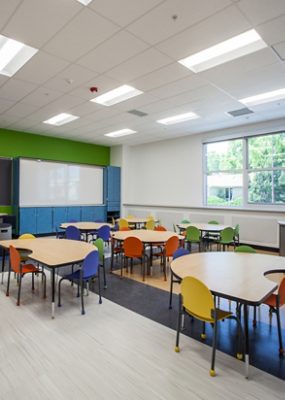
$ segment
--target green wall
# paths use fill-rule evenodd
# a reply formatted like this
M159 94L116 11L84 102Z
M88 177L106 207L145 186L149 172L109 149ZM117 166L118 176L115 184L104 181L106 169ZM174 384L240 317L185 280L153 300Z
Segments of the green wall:
M80 163L83 164L91 164L105 166L109 165L110 161L110 149L109 147L57 138L22 132L0 129L0 157L9 157L13 158L20 157L24 157L37 158L49 160ZM12 212L12 207L0 206L0 212L11 214Z
M110 161L110 149L109 147L57 138L15 131L0 129L0 157L23 157L40 158L48 160L102 165L103 166L109 165Z

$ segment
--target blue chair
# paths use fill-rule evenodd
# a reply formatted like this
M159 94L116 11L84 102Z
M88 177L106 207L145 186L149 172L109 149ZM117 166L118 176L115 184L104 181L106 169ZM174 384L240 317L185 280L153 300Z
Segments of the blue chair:
M179 283L182 281L179 279L174 279L174 276L172 270L170 269L171 276L170 283L170 292L169 305L169 309L172 309L172 303L173 287L173 283ZM186 249L182 247L180 247L174 252L173 256L173 260L182 256L190 254L189 250Z
M66 239L71 240L76 240L80 241L81 239L81 235L80 230L76 227L71 225L66 228L66 230L65 235Z
M100 227L97 232L97 239L100 238L104 241L104 242L109 244L110 238L110 233L111 229L110 226L106 225L104 225Z
M61 307L61 281L66 280L73 281L78 283L78 298L79 296L79 286L81 290L81 314L85 314L84 303L84 290L85 282L89 283L88 282L95 277L98 277L99 299L99 303L102 304L100 280L99 255L97 250L92 251L86 256L80 269L70 274L64 276L59 280L58 289L58 306Z

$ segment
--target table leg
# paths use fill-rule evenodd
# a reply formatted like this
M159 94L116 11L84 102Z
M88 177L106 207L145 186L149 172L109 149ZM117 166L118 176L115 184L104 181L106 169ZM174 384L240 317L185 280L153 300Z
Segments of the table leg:
M52 291L52 295L51 312L51 316L53 320L55 317L55 268L52 268L51 273L51 281Z
M111 240L111 257L110 272L111 274L113 271L114 255L115 240L113 237Z
M2 273L1 284L5 283L4 282L4 277L5 261L5 249L6 248L2 247Z
M248 307L245 303L244 305L244 325L245 343L245 377L248 378L249 374L249 341L248 322Z

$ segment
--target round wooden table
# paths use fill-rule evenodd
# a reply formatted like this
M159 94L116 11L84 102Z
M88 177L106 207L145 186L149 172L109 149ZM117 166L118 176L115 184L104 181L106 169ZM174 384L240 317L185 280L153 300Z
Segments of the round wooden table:
M77 227L80 231L81 233L85 234L86 238L85 236L86 241L88 241L88 234L92 233L90 232L95 232L101 227L106 225L112 228L113 226L112 224L105 222L64 222L66 223L62 223L60 226L61 229L65 229L69 226L73 226Z

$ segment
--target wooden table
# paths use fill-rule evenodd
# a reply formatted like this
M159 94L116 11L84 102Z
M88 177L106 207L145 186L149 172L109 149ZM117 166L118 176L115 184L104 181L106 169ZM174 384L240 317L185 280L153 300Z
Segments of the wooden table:
M5 250L9 249L9 246L12 245L20 250L31 251L29 258L44 265L51 270L52 307L51 308L51 312L52 318L54 318L55 306L55 270L60 267L80 263L84 260L87 255L96 248L94 245L81 241L77 241L62 239L49 239L44 238L40 239L24 239L6 240L0 241L0 245L3 249L2 268L2 284L3 282L5 255Z
M184 230L186 230L189 226L193 226L197 228L202 232L215 232L219 233L220 232L224 229L228 227L228 225L215 224L201 223L196 223L192 222L194 223L179 224L177 225L179 229Z
M61 229L65 229L69 226L73 226L77 227L80 231L82 233L86 235L86 241L88 241L88 233L96 231L103 226L108 225L106 226L110 226L111 229L113 226L112 224L105 222L64 222L66 223L62 223L60 226Z
M241 303L244 307L244 323L246 347L245 351L246 375L248 375L249 355L248 324L248 305L258 306L271 294L275 291L278 286L276 282L268 279L265 275L272 273L282 272L285 273L285 258L282 257L260 254L237 253L231 252L207 252L188 255L178 258L171 263L171 268L172 272L178 279L182 279L187 276L193 276L205 283L215 296L221 297Z
M151 250L153 245L158 244L158 243L163 245L169 238L173 236L177 236L181 240L185 240L184 236L179 235L174 232L170 231L161 231L149 230L137 229L139 230L121 231L117 231L112 234L112 244L111 267L111 272L113 268L113 264L114 252L113 253L115 239L117 241L123 241L129 237L135 237L141 240L145 245L147 244L151 245Z
M148 218L137 218L133 217L135 218L121 218L127 221L129 225L132 225L136 228L134 229L138 229L146 225L147 221L151 220ZM155 224L157 221L158 220L154 220ZM117 219L117 222L119 222L119 219Z

